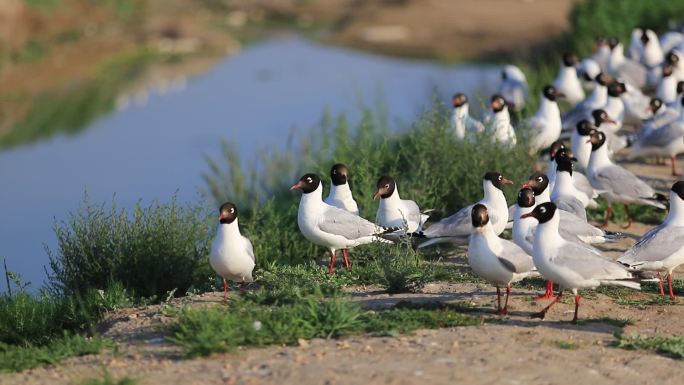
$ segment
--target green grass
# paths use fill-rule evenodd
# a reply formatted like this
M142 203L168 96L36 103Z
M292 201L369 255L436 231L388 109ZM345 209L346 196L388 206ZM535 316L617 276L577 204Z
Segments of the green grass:
M630 319L616 318L606 316L604 317L599 317L582 319L578 321L578 324L597 323L602 323L617 327L622 328L629 325L634 325L634 321Z
M658 336L646 337L637 335L631 336L625 336L621 334L615 334L615 347L631 350L645 350L652 351L665 356L681 360L684 359L684 336L674 336L670 337L662 336Z
M394 335L408 332L421 328L434 328L479 325L484 322L482 318L464 315L450 308L425 309L413 308L401 308L380 312L364 312L345 297L338 296L330 298L315 295L300 299L292 303L274 307L256 304L248 300L240 299L232 301L224 307L185 309L181 311L173 328L173 341L185 349L190 357L208 355L214 353L232 352L241 346L264 346L276 344L293 344L300 339L323 338L336 338L353 334L367 333L373 335Z
M173 198L170 203L153 203L148 206L136 204L132 210L118 209L114 203L109 206L91 204L86 196L80 209L65 221L56 223L55 228L58 243L57 249L48 251L52 273L49 278L52 291L61 295L82 294L94 289L108 289L113 282L121 284L137 297L164 299L170 291L180 295L192 289L211 289L214 274L208 263L209 244L214 231L214 225L208 222L206 213L199 205L179 204Z
M139 380L129 377L124 377L119 379L115 379L107 370L107 369L103 367L103 372L102 377L96 378L88 378L81 381L78 385L135 385L139 383Z
M549 343L561 349L568 350L575 350L580 348L580 344L578 342L571 340L551 340L553 341L549 341Z
M114 346L111 340L98 338L88 338L78 335L70 335L65 333L60 337L54 338L42 346L30 344L11 345L0 342L0 372L8 372L19 371L43 365L49 364L54 365L67 358L75 356L80 356L98 353L104 348L109 348Z

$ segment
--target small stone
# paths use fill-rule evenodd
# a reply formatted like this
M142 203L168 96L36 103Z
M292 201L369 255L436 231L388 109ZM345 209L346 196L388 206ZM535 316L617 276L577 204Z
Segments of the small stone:
M369 345L365 345L364 347L363 345L362 352L372 353L373 351L372 347Z
M306 340L302 338L300 338L297 340L298 346L303 347L307 347L309 346L309 342Z

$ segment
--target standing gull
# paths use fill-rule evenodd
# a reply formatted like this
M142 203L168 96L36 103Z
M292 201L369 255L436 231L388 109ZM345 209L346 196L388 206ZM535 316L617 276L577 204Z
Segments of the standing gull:
M560 111L556 98L563 95L554 86L546 85L543 90L539 108L535 115L526 122L530 139L530 151L535 152L548 147L560 137L562 127Z
M339 163L332 166L330 174L331 178L331 187L328 196L324 201L328 204L348 211L356 215L359 215L358 205L354 199L348 183L348 168L343 164Z
M528 276L534 267L532 259L525 251L513 242L500 238L494 231L490 222L486 206L478 203L471 209L471 224L473 229L469 241L467 255L468 261L474 273L483 278L495 286L497 290L497 314L506 316L508 302L510 295L511 284L519 281ZM506 287L505 305L501 307L501 287Z
M528 87L525 75L519 68L513 65L507 65L503 67L501 74L501 82L498 89L498 93L502 96L510 107L512 111L521 111L524 107L528 92Z
M227 279L236 282L241 282L243 289L246 282L253 282L252 274L255 264L255 257L252 244L249 239L241 235L238 223L238 210L235 204L227 202L220 207L219 214L219 223L215 240L212 243L209 261L212 268L223 278L224 294L224 300L227 300Z
M564 53L562 57L559 73L555 79L553 84L558 91L564 94L565 99L569 104L573 106L585 99L585 94L578 76L578 72L576 67L578 62L577 56L571 53Z
M493 141L503 143L512 146L516 145L516 135L513 127L511 123L510 115L507 107L507 103L501 95L493 95L490 103L491 110L486 117L485 122L487 129L491 131Z
M648 232L630 249L623 254L617 261L625 265L631 270L642 271L654 271L658 272L660 294L664 296L661 272L667 273L669 295L671 299L675 298L672 285L672 275L675 268L684 263L684 181L679 181L673 184L670 194L670 210L664 222Z
M535 218L539 223L535 232L533 256L534 265L542 276L559 284L560 288L558 295L551 303L540 312L532 314L532 318L539 318L544 319L549 309L562 298L563 291L567 289L571 290L575 298L575 312L571 323L577 323L580 300L578 289L593 289L601 285L616 285L640 289L640 285L632 280L632 276L626 268L602 255L595 249L586 247L581 244L567 241L558 232L560 219L556 205L550 201L539 205L531 212L523 215L522 218Z
M458 93L453 96L452 101L453 108L451 120L451 125L457 139L462 140L473 137L477 133L482 133L485 128L483 124L469 115L469 104L467 96L462 93Z

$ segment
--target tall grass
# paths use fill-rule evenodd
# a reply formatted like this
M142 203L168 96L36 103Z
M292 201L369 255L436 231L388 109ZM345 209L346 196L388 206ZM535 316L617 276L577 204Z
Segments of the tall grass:
M207 222L205 209L198 205L180 205L174 197L170 203L153 203L145 207L137 203L132 210L118 209L113 201L110 207L90 203L86 194L80 209L66 220L55 224L58 245L56 250L48 250L51 273L49 277L50 290L61 295L83 294L94 289L106 290L114 284L120 284L137 297L165 298L168 293L173 291L178 295L183 294L192 288L207 289L213 281L213 273L208 263L209 243L214 230L212 225Z

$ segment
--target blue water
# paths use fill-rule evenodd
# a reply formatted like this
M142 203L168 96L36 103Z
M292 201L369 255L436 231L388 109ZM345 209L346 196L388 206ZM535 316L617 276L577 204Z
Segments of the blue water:
M251 159L255 152L284 147L290 134L307 132L319 122L326 107L333 116L345 112L353 123L360 115L360 106L384 106L390 121L412 122L424 108L430 105L436 92L447 103L452 93L460 91L486 98L498 79L498 70L494 67L462 65L450 67L428 62L384 57L340 48L319 45L297 37L274 38L252 46L235 56L227 58L207 72L189 81L182 91L162 95L151 92L145 105L126 108L101 118L77 136L60 136L0 153L0 258L6 258L9 269L21 274L34 290L42 285L47 257L43 245L54 249L57 241L52 229L54 220L63 221L77 208L86 189L91 202L110 202L115 195L118 207L130 207L138 201L146 204L153 200L168 201L175 191L180 202L197 200L203 184L201 174L207 170L205 156L218 157L222 138L233 142L246 159Z

